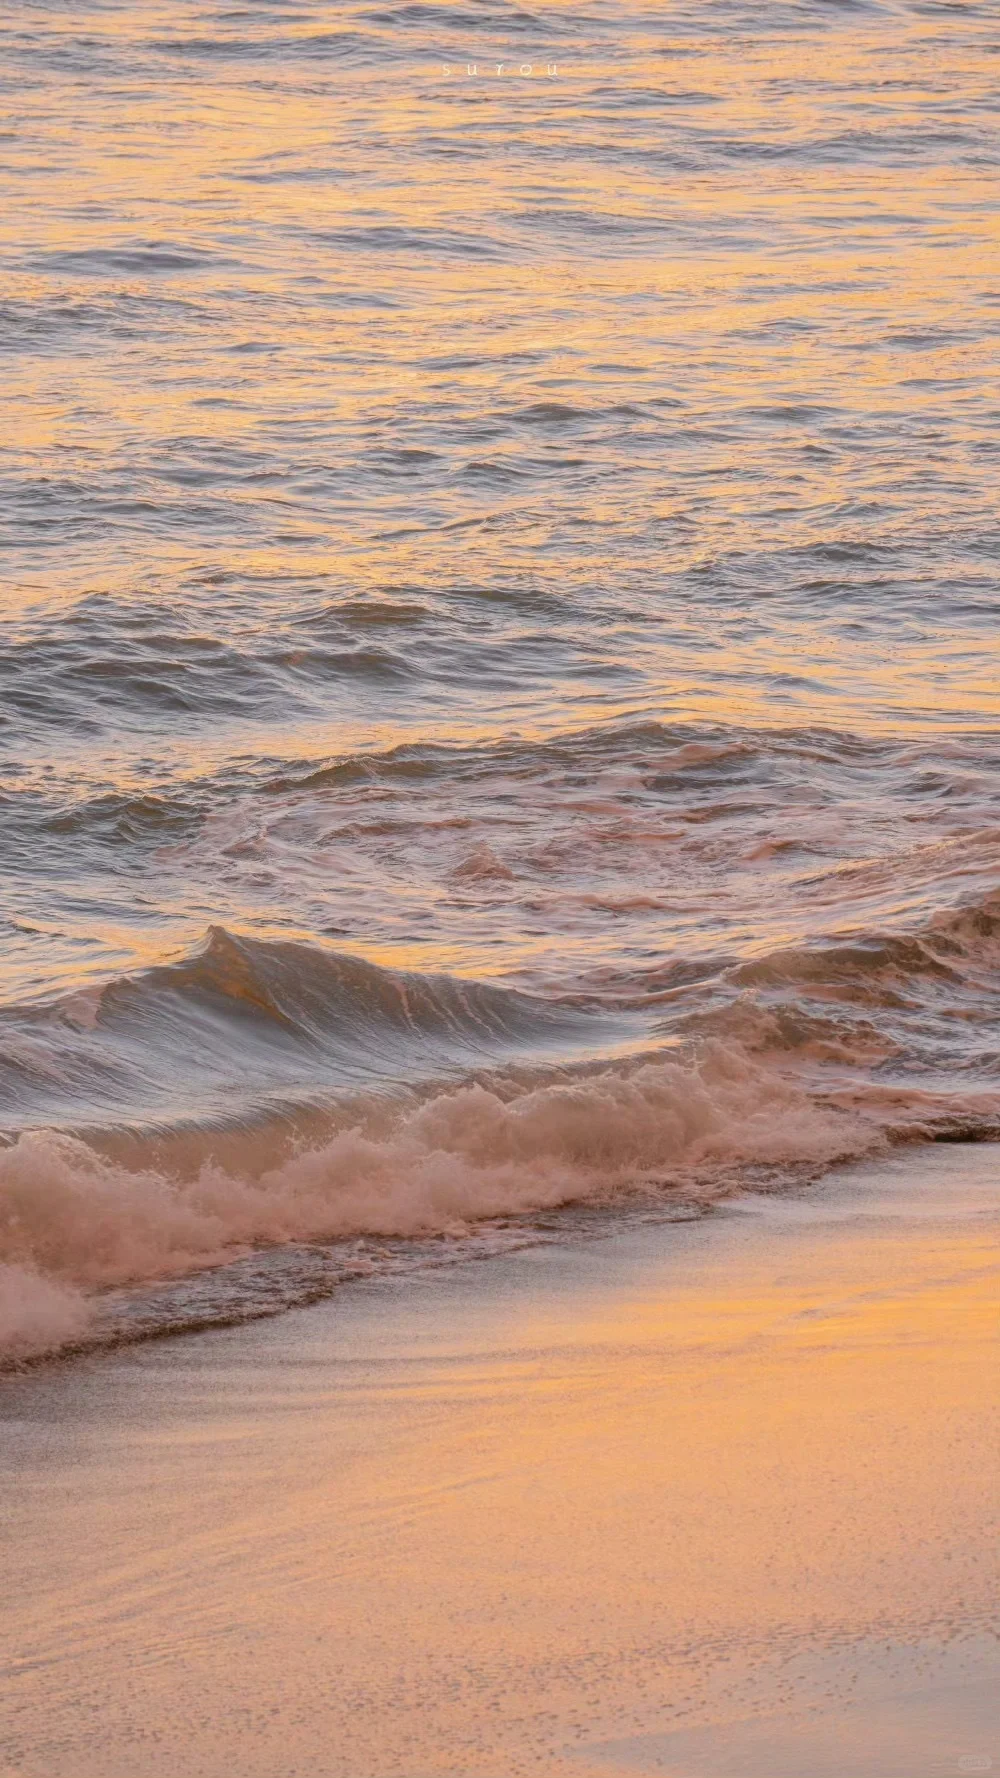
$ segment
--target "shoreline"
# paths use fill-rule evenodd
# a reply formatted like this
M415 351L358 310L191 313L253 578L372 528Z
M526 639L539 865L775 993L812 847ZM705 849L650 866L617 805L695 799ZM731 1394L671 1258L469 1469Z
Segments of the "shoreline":
M343 1287L332 1297L273 1319L92 1355L0 1379L2 1486L10 1535L2 1769L27 1778L218 1778L234 1769L252 1778L601 1778L928 1778L1000 1764L989 1704L998 1373L985 1354L995 1323L1000 1150L947 1144L848 1167L791 1196L733 1199L706 1218L641 1227Z

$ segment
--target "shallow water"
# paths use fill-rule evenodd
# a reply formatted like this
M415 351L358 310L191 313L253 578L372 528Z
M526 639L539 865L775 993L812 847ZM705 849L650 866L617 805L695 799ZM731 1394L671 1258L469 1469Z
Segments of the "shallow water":
M25 4L6 28L0 65L0 349L3 353L2 890L0 1345L15 1356L156 1320L142 1286L250 1253L254 1260L172 1292L169 1323L282 1305L355 1264L399 1263L380 1241L527 1238L538 1212L585 1200L697 1206L750 1180L778 1182L904 1136L988 1132L1000 1126L996 994L1000 961L1000 658L996 561L998 24L991 5L883 4L498 6Z

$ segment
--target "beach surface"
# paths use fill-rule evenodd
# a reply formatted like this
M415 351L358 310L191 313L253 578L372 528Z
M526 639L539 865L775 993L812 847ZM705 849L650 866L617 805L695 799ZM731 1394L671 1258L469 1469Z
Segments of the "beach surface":
M932 1778L998 1767L995 1636L998 1372L994 1354L1000 1159L996 1147L935 1145L848 1169L796 1194L740 1198L699 1219L560 1238L494 1259L347 1285L326 1302L269 1321L41 1366L0 1382L0 1478L6 1528L2 1772L33 1778L516 1778L639 1778Z

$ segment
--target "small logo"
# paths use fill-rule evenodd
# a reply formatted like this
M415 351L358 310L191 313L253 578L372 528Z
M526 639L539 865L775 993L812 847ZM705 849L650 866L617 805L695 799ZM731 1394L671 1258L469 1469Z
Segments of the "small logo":
M518 75L522 77L544 77L553 78L558 76L559 71L556 63L546 61L544 66L540 63L491 63L467 62L463 70L462 66L444 63L439 70L443 76L450 78L455 76L480 77Z
M957 1769L964 1774L977 1774L991 1772L993 1765L991 1756L983 1754L968 1754L958 1758Z

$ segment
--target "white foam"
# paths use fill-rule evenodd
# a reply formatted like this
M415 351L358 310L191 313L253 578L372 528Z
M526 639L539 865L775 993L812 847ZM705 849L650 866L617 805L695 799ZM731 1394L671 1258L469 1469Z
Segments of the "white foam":
M253 1172L254 1136L246 1136L246 1170L205 1162L193 1179L126 1169L73 1138L53 1131L34 1131L0 1154L0 1262L35 1282L12 1293L2 1330L8 1352L39 1338L45 1313L51 1316L55 1344L73 1336L82 1290L170 1277L225 1261L257 1245L360 1235L406 1236L451 1230L479 1219L556 1206L654 1182L677 1182L711 1196L721 1174L743 1164L825 1164L879 1144L879 1127L860 1110L819 1107L802 1088L750 1060L740 1049L710 1044L696 1065L667 1060L506 1093L476 1084L449 1091L400 1116L388 1135L354 1126L260 1174Z
M0 1264L0 1358L11 1361L33 1357L70 1344L84 1334L91 1316L90 1308L79 1290L43 1276L29 1268Z

